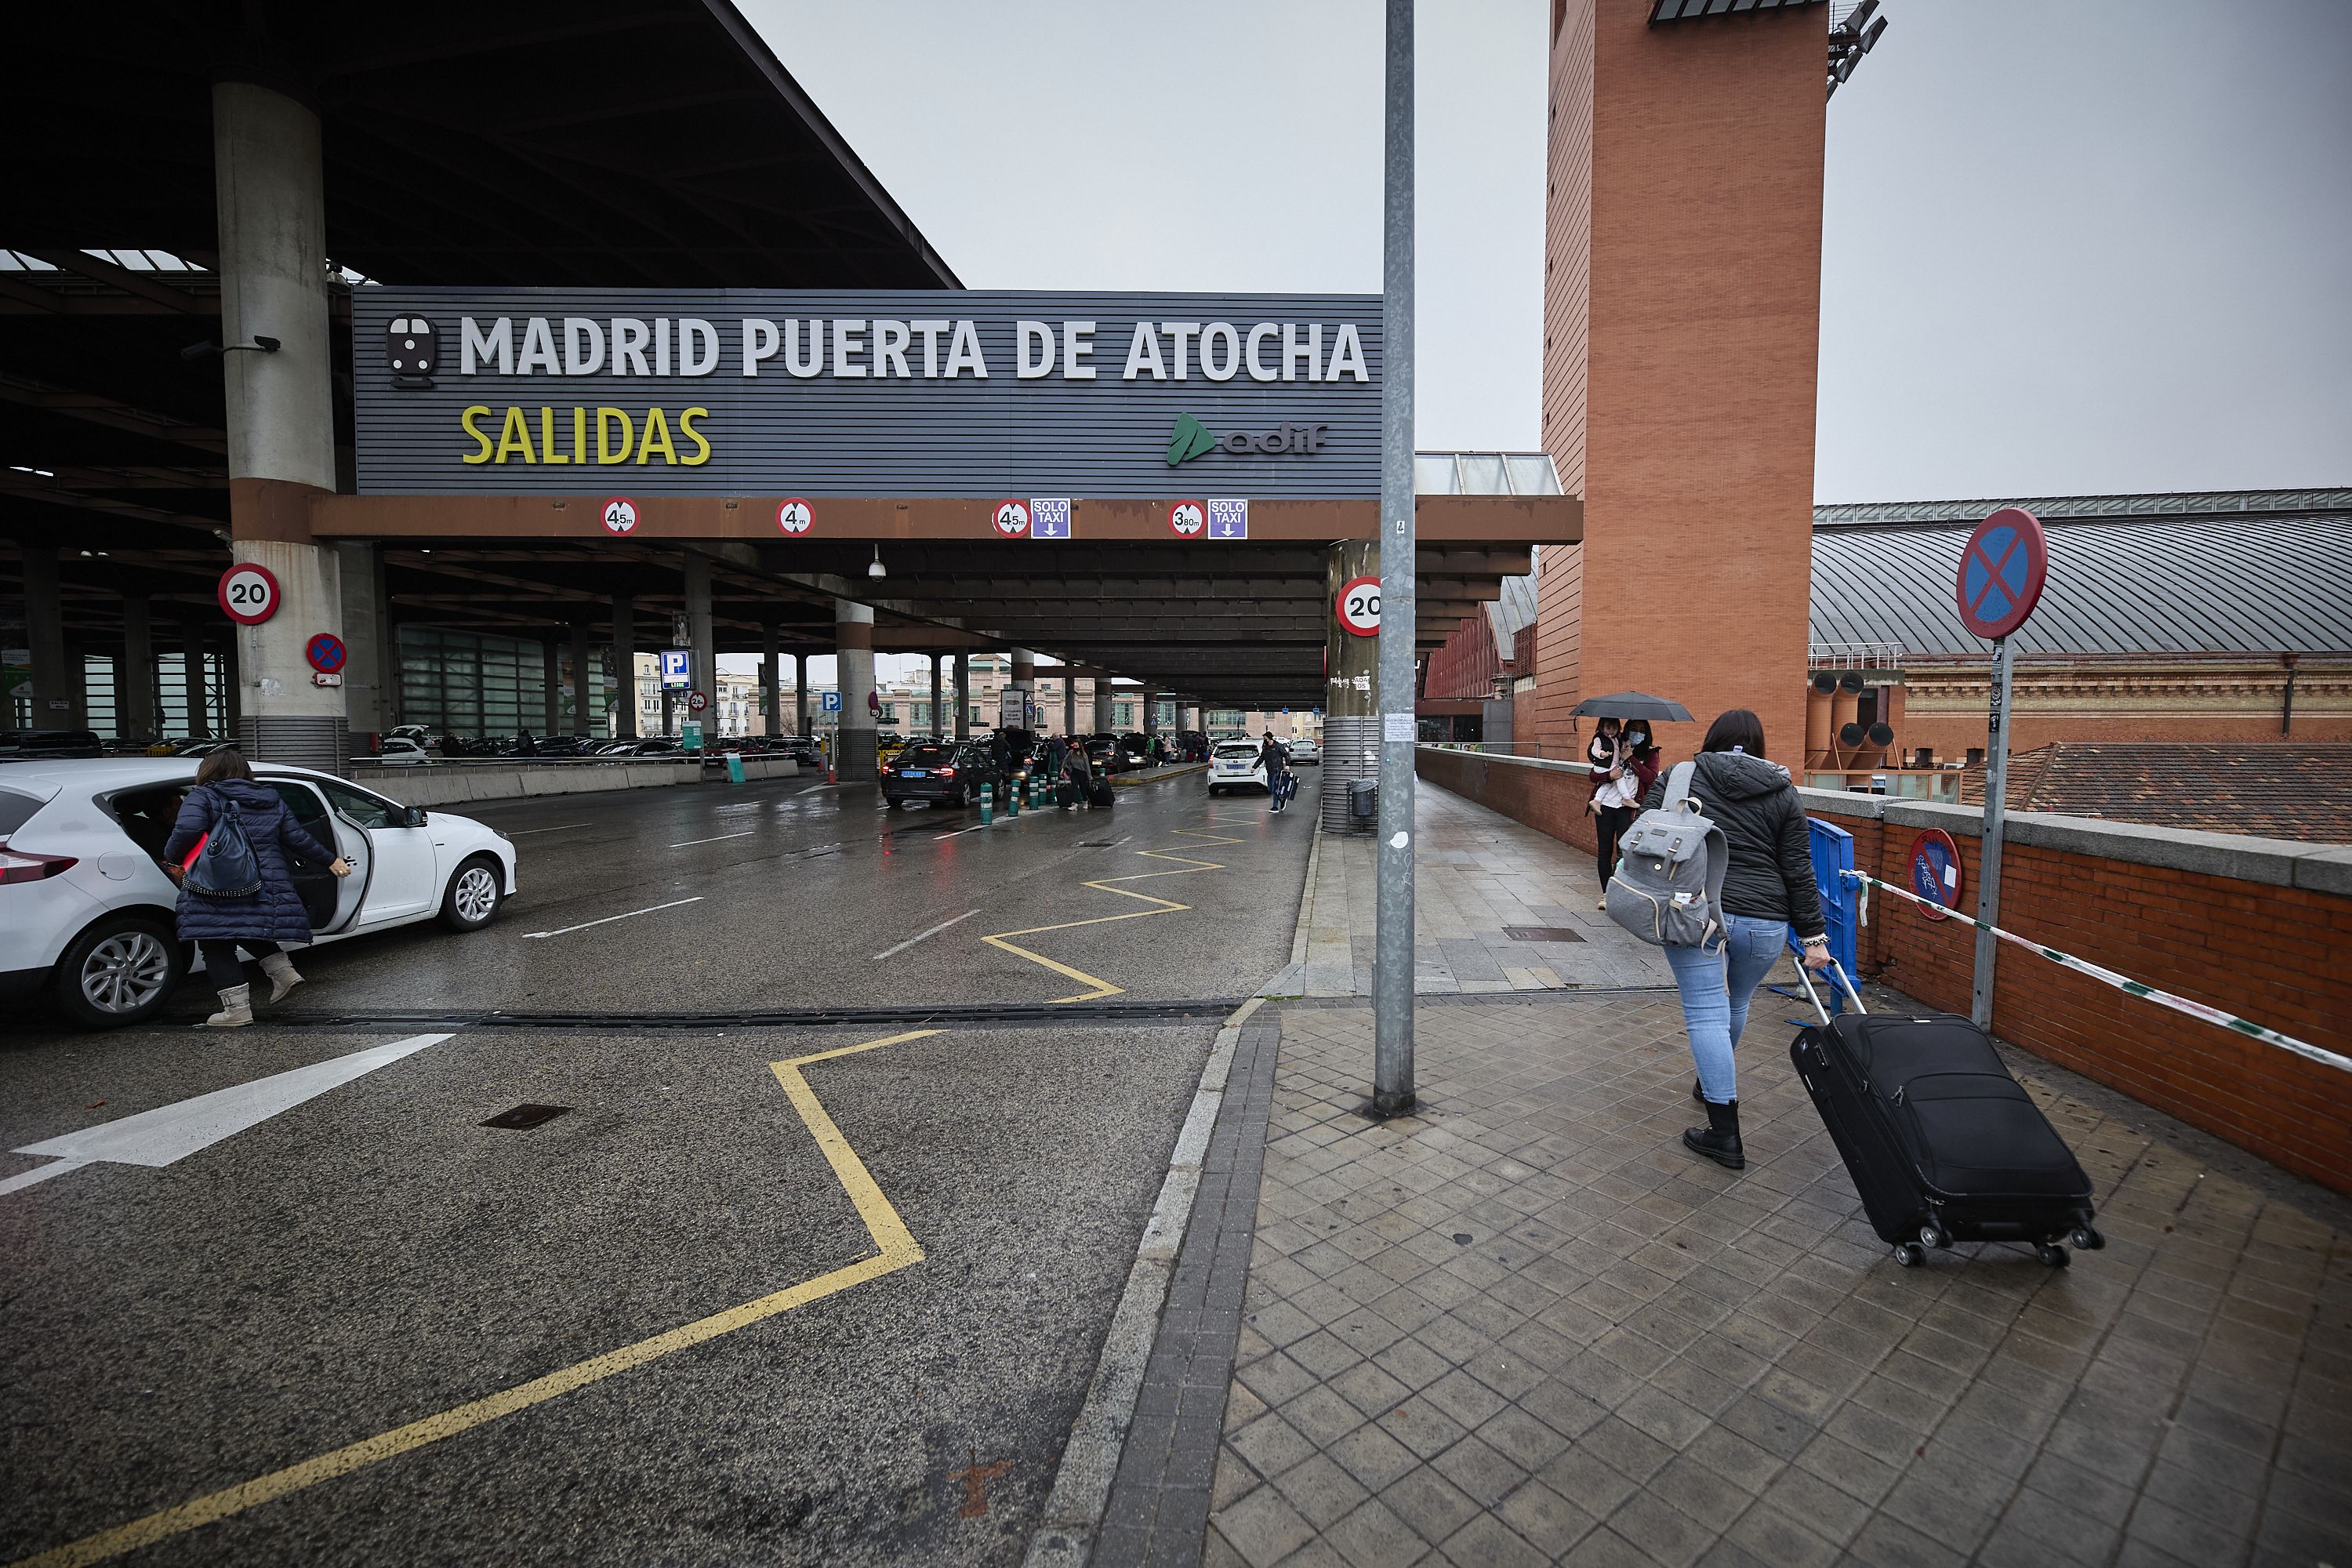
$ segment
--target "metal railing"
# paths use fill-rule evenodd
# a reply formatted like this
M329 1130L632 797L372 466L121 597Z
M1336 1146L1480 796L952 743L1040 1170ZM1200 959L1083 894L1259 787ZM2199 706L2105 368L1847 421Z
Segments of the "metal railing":
M1840 642L1809 644L1807 668L1813 669L1838 669L1899 668L1902 663L1906 647L1898 642Z

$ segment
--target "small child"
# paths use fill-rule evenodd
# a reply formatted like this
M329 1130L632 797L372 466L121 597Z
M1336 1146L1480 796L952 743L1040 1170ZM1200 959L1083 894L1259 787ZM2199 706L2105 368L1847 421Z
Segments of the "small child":
M1597 816L1602 809L1624 804L1614 796L1617 786L1623 782L1620 771L1625 756L1615 719L1602 718L1587 749L1587 759L1592 767L1592 792L1588 803L1588 811Z

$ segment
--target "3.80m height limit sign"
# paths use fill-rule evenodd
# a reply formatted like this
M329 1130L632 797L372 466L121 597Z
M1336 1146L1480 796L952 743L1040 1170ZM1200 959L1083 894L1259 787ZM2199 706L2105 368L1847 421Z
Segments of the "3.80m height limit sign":
M1376 637L1380 630L1381 609L1381 587L1379 576L1359 576L1342 584L1334 609L1343 629L1357 637Z

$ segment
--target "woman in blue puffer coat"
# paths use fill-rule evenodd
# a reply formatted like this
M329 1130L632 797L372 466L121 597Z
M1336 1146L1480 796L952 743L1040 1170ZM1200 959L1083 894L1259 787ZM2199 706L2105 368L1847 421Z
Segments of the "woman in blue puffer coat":
M256 953L272 984L271 1002L280 1000L300 979L280 944L311 941L310 917L292 879L289 858L327 864L337 878L350 875L351 865L300 827L276 792L257 781L242 753L226 748L204 759L163 852L174 880L183 879L182 863L212 828L227 803L235 803L260 874L258 890L242 897L213 897L183 887L177 907L177 935L197 943L208 977L220 996L221 1009L205 1021L211 1027L238 1026L252 1023L251 995L237 952L239 946Z

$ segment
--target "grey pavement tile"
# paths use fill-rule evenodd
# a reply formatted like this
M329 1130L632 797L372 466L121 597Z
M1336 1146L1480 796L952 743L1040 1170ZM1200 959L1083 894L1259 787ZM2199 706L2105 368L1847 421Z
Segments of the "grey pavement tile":
M1227 1509L1212 1515L1212 1523L1218 1535L1253 1568L1269 1568L1314 1538L1314 1528L1271 1487L1258 1489Z

